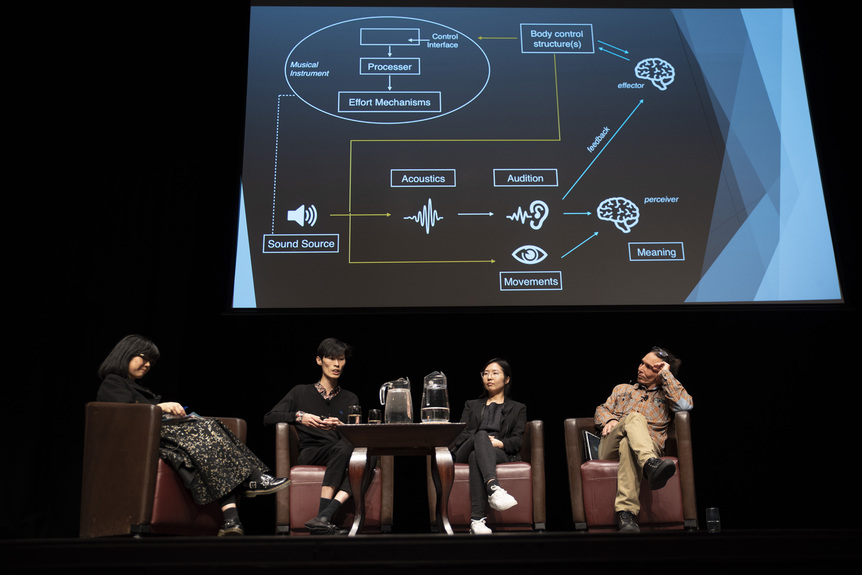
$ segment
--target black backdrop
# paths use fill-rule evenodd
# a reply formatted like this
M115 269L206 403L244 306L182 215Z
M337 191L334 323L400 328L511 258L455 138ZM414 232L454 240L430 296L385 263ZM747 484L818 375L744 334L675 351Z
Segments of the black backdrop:
M48 50L32 50L15 91L21 106L6 111L24 129L12 158L14 209L9 210L7 253L17 254L8 282L23 286L23 297L9 302L12 370L2 384L13 424L2 481L11 512L3 514L3 538L77 537L84 405L95 397L97 365L121 336L135 331L154 338L164 358L147 378L151 387L203 414L240 416L249 421L249 445L272 465L274 448L271 430L261 427L262 416L294 384L311 382L320 374L313 360L318 341L337 335L356 346L342 383L359 394L364 408L372 407L380 382L409 375L416 395L423 376L436 368L448 374L454 415L479 392L478 373L485 359L503 355L513 363L516 397L527 404L529 417L545 421L549 530L572 530L561 427L565 417L590 415L615 384L631 378L641 355L653 345L664 345L684 359L680 378L696 400L693 424L698 507L719 506L725 528L852 527L832 466L843 468L854 455L848 420L856 404L844 398L840 388L857 383L851 371L856 347L850 334L857 326L855 280L857 190L846 187L855 111L849 91L849 18L804 1L797 4L802 47L828 204L847 304L832 306L622 308L537 311L411 313L229 314L241 149L247 7L234 1L214 10L209 2L99 9L68 7L54 19L43 13L26 21L33 38L51 39ZM396 530L421 531L427 527L423 461L406 459L396 462ZM243 520L251 534L273 533L273 499L259 498L244 505Z

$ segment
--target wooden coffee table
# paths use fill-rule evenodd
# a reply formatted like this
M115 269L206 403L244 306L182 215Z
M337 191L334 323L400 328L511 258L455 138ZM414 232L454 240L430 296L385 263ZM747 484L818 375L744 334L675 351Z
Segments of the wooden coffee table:
M361 488L365 475L370 472L369 465L372 456L389 455L432 455L435 463L431 465L432 475L437 494L437 503L436 507L437 523L448 534L454 534L448 518L448 502L454 478L454 462L448 446L467 425L463 423L409 423L407 424L356 424L339 426L338 431L354 448L349 465L349 480L355 499L356 512L350 535L358 534L363 525L365 513L365 494Z

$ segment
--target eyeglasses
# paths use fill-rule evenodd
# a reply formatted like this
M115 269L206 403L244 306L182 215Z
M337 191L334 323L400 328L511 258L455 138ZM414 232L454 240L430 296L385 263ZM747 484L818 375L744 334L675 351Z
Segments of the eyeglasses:
M659 347L654 346L651 351L659 357L664 360L667 360L669 356L669 353L665 350Z
M480 374L482 378L489 377L487 376L497 377L503 374L499 371L484 371L480 373Z
M152 367L155 363L155 359L153 359L145 353L141 353L137 355L143 359L145 363L150 363Z

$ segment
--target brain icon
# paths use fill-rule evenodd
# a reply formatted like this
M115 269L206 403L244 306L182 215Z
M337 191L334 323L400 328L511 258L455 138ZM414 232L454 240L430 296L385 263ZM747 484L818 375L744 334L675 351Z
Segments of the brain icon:
M647 58L639 62L635 67L635 74L637 78L645 80L651 81L656 88L663 91L675 80L675 69L670 63L660 58Z
M597 217L602 220L613 222L618 229L625 233L629 233L639 220L639 209L634 203L627 199L622 197L612 197L601 202L597 209Z

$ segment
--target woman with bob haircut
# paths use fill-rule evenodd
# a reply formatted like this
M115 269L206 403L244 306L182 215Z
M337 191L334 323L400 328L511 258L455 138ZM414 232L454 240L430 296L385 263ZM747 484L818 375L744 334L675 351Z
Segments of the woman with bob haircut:
M460 422L468 424L452 444L456 463L469 463L469 479L471 499L471 520L470 533L475 534L490 534L491 530L486 524L486 503L496 510L503 511L516 505L517 501L498 484L496 473L496 465L503 462L520 461L520 449L526 426L526 406L509 398L512 382L511 367L505 359L495 358L486 362L482 371L483 394L477 399L466 401Z
M224 524L218 535L243 535L244 531L238 515L237 504L238 498L270 494L289 486L289 479L270 477L268 468L219 420L199 417L195 414L188 415L181 404L174 402L163 402L160 397L139 382L160 358L159 350L151 340L139 335L128 335L118 342L99 367L98 374L102 381L97 393L97 401L159 405L163 414L160 435L159 455L176 470L198 505L219 501L224 517Z

